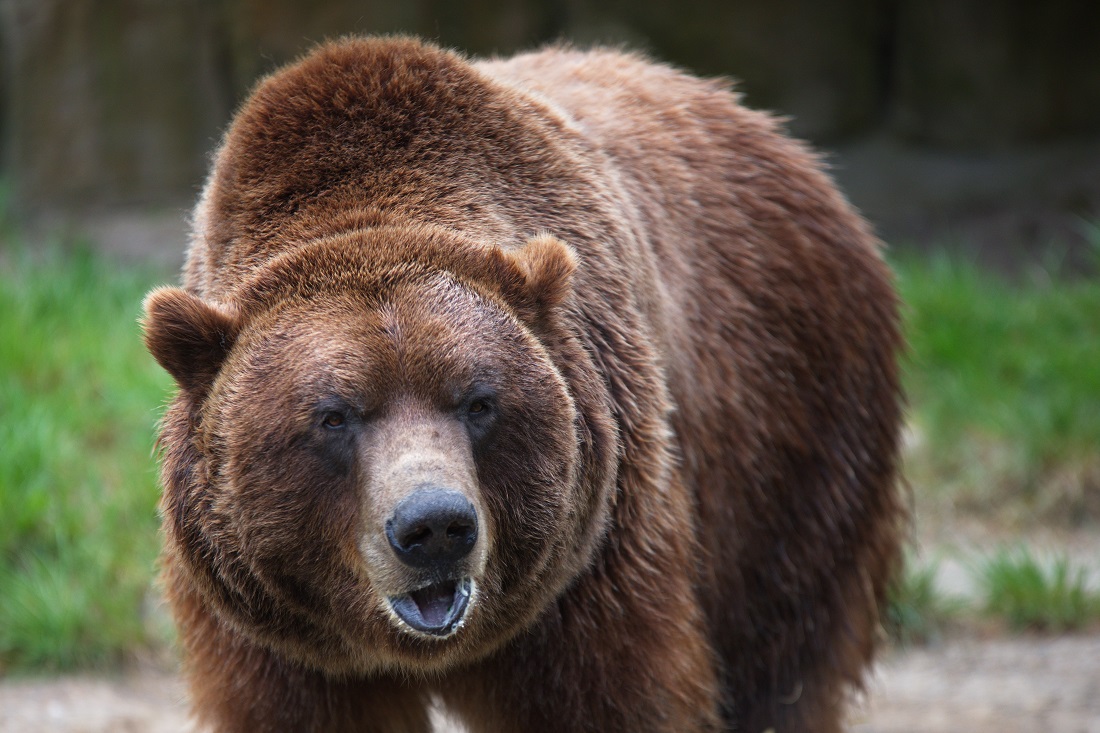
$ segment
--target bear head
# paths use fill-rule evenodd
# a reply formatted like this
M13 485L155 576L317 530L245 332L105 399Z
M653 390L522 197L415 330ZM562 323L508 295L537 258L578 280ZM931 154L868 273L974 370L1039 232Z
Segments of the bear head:
M488 654L534 620L591 560L605 530L613 495L617 439L604 384L571 323L575 254L552 236L540 236L513 250L483 246L446 231L422 227L380 227L312 241L257 265L223 303L210 302L182 289L160 288L146 298L145 336L148 349L180 386L162 431L166 566L171 593L190 592L220 619L258 643L325 671L436 670Z

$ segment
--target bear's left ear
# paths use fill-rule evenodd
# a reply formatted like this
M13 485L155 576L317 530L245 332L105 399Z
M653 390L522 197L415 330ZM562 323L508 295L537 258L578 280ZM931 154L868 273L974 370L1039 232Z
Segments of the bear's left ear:
M538 325L566 300L572 291L572 277L577 267L577 257L567 245L549 234L544 234L535 237L518 249L508 251L494 250L501 273L500 285L502 293L524 321L531 325Z
M164 286L153 291L145 298L143 326L145 344L158 363L173 377L181 389L199 397L208 390L238 335L239 325L236 311L230 307L209 303L181 289Z

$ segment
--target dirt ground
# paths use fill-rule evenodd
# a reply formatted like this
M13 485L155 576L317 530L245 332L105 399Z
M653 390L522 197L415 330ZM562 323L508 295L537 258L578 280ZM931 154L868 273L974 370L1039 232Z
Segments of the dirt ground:
M978 733L1100 733L1100 636L1069 636L1049 639L1031 638L984 640L954 639L935 646L890 655L880 664L870 686L868 699L852 712L852 733L925 733L955 731Z
M876 669L867 698L852 708L851 733L925 733L959 731L974 733L1100 733L1100 635L1047 638L1023 638L980 640L954 638L930 647L888 653ZM0 733L178 733L189 731L180 679L166 672L147 672L112 678L82 677L0 682ZM438 733L458 733L457 729L440 722Z

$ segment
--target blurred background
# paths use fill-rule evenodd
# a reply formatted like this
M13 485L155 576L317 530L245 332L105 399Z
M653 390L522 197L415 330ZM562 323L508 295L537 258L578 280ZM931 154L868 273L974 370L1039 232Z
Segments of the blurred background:
M0 731L178 731L183 718L172 633L155 581L157 551L155 424L173 386L144 351L137 322L143 295L152 285L176 281L187 240L187 218L223 129L256 80L326 38L351 33L410 33L474 55L508 54L558 40L631 47L695 73L734 78L746 104L786 116L789 130L822 150L840 186L884 238L905 305L907 417L904 470L914 515L909 567L894 589L883 625L892 642L868 701L853 712L854 731L1095 731L1100 715L1100 3L1088 0L401 0L0 0Z
M400 0L2 0L0 78L0 173L11 183L17 216L39 227L82 223L110 248L164 247L127 229L135 213L163 227L155 233L178 240L178 223L201 183L209 155L234 109L256 79L325 38L348 33L413 33L475 55L507 54L558 39L627 45L700 74L734 77L750 105L790 116L790 131L828 150L842 186L891 243L951 243L976 250L985 262L1032 255L1055 242L1071 251L1074 264L1085 241L1080 221L1097 217L1100 199L1100 5L1090 0L711 0Z

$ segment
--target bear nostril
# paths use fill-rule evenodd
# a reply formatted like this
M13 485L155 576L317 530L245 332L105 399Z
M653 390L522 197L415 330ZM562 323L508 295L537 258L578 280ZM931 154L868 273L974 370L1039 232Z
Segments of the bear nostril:
M398 558L407 565L444 572L453 564L465 557L472 551L477 539L477 516L473 505L459 492L446 489L426 489L417 491L399 502L385 528L388 540Z
M447 529L447 536L452 539L456 539L463 540L467 539L473 528L469 525L465 524L451 524Z
M431 528L424 526L415 528L402 539L402 546L409 547L415 544L420 544L427 540L431 534Z

